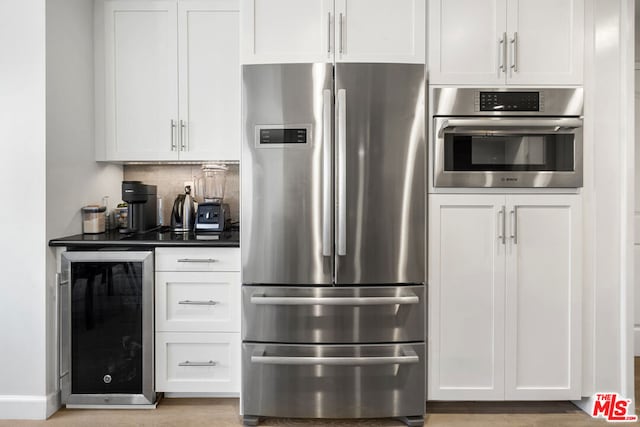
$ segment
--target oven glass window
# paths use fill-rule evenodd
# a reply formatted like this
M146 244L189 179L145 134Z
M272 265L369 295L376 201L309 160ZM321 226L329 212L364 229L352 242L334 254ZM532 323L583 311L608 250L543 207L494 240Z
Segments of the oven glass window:
M456 133L445 134L444 149L445 171L574 171L574 144L575 134L531 134L527 135L493 134L489 135Z

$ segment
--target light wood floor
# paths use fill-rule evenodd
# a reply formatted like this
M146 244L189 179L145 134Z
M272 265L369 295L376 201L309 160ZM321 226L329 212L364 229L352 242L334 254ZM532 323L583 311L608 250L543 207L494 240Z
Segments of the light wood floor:
M85 427L132 426L166 427L175 426L194 427L207 426L216 427L241 426L237 399L163 399L156 410L72 410L62 409L45 421L0 421L0 427ZM431 403L427 405L425 426L436 427L583 427L611 425L603 420L595 420L568 402L538 402L496 403L476 402L454 403ZM377 427L396 426L400 427L404 424L394 420L384 419L350 421L340 420L333 421L315 420L266 419L259 424L264 427L288 426ZM636 395L640 396L640 358L635 358L635 383ZM619 426L635 425L639 424L623 423ZM640 414L640 404L636 412Z

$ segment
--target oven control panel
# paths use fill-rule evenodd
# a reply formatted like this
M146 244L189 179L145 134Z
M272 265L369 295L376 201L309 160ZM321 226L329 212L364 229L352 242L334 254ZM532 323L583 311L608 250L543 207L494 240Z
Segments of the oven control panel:
M540 112L544 111L544 105L542 93L538 91L479 91L476 96L475 103L476 111L489 112L509 112L513 111L522 112Z

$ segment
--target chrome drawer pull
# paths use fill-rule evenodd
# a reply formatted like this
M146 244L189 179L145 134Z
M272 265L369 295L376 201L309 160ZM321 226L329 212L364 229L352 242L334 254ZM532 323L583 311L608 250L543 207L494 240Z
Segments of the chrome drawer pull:
M217 261L219 260L210 258L206 259L196 259L188 258L184 258L182 259L178 259L177 262L182 263L208 263L219 262Z
M303 357L269 356L251 356L251 362L256 363L276 365L319 365L342 366L359 366L378 365L401 364L414 364L419 362L419 357L416 355L408 355L406 356L361 357Z
M186 361L178 364L178 366L183 367L188 367L209 366L216 366L216 362L211 360L207 362L196 362Z
M251 296L251 303L259 305L337 305L352 306L375 305L390 305L399 304L403 305L412 304L418 304L420 301L418 296L382 297L270 297L255 294Z
M219 302L213 300L205 301L199 301L183 300L178 302L178 304L185 305L202 305L211 306L219 304L217 303Z

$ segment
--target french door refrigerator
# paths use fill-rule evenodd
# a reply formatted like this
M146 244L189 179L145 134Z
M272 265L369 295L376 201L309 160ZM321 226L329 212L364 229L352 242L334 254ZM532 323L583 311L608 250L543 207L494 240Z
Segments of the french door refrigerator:
M422 425L425 406L425 265L426 215L425 66L412 64L318 63L314 64L243 65L243 131L241 204L241 232L243 314L242 411L245 425L256 425L260 417L357 418L398 417L410 425Z

